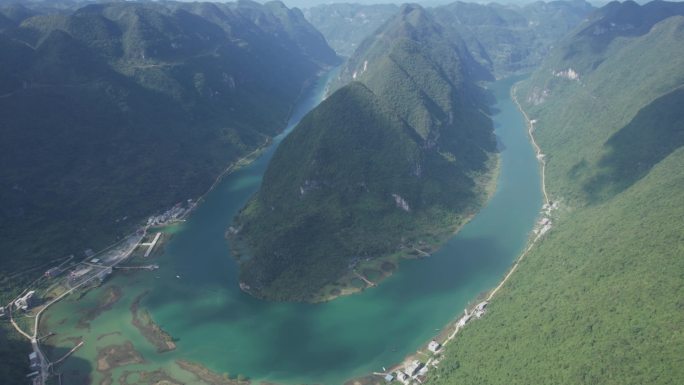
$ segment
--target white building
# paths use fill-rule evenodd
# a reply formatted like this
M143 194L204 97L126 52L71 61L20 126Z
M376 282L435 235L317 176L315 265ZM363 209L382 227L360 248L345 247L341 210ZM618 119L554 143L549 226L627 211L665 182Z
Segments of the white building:
M414 360L409 364L405 367L405 369L406 373L410 376L414 376L417 372L423 365L419 360Z
M486 313L486 308L488 304L488 302L487 301L483 301L476 306L473 314L479 319L480 318Z
M421 376L426 376L429 369L428 366L424 366L418 371L418 375Z
M16 309L18 310L22 310L26 311L31 305L31 301L35 293L35 291L29 291L27 294L22 297L17 299L14 303Z
M428 345L428 350L429 350L434 353L435 353L441 349L441 344L434 340L432 340Z
M467 309L464 309L464 316L460 319L459 320L457 324L458 327L464 327L467 322L469 321L472 316L472 314L468 314Z

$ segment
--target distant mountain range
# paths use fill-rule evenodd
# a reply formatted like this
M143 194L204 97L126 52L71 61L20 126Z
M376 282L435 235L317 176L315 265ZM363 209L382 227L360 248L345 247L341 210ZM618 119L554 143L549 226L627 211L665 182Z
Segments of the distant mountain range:
M525 5L518 5L493 3L485 4L457 2L428 9L434 19L441 27L445 39L463 40L476 60L496 77L502 77L515 73L529 72L541 63L548 53L552 45L581 23L594 8L587 2L579 0L568 1L536 2ZM327 4L313 7L305 11L306 17L316 28L322 32L330 44L340 55L350 56L366 36L371 34L398 11L398 7L389 5Z
M349 280L356 268L361 270L388 260L393 266L399 254L415 253L414 248L433 246L440 243L477 210L485 198L486 179L494 162L495 142L485 94L475 84L480 68L463 45L444 39L439 26L428 12L416 5L404 5L394 17L364 42L344 67L341 77L350 81L304 118L278 149L268 168L259 191L237 218L234 227L239 229L235 239L245 245L248 258L241 261L241 279L245 288L254 295L270 299L320 301L350 290Z
M588 2L581 0L572 1L532 2L526 5L503 5L495 3L482 4L458 2L434 8L432 11L436 20L465 40L470 50L480 63L498 77L502 77L515 73L529 72L541 63L553 45L583 21L594 8Z
M341 56L348 57L352 55L360 43L374 32L398 12L399 6L395 4L362 5L357 3L335 3L331 4L321 4L304 10L305 17L323 34L332 48Z
M380 263L391 258L393 267L399 255L420 245L437 245L475 212L485 198L486 181L495 148L491 122L486 115L488 100L476 83L512 73L527 71L539 63L554 40L573 27L593 8L585 2L561 2L549 4L539 3L526 7L458 3L428 10L416 5L405 5L396 11L387 6L321 5L305 13L342 52L354 51L340 71L331 100L312 112L281 146L271 162L259 192L236 219L234 238L247 256L240 262L243 287L256 296L279 300L322 301L353 290L349 287L357 268L376 272ZM386 18L383 24L362 41L359 37Z

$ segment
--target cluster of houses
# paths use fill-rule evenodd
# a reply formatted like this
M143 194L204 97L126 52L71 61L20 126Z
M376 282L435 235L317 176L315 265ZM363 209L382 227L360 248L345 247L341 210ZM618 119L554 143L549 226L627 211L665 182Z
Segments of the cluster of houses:
M13 304L16 310L20 310L27 311L32 305L34 294L35 296L35 291L30 291L23 296L15 300Z
M552 72L554 76L564 78L571 80L574 80L579 81L579 75L574 69L570 68L567 68L569 69L558 71L554 71Z
M160 215L150 217L147 222L147 226L157 226L166 224L173 221L179 220L194 207L195 204L192 199L188 199L186 208L182 201L175 205L170 209Z
M404 369L385 375L384 379L388 382L394 381L395 379L403 383L408 385L412 379L416 379L426 375L429 369L429 362L425 364L418 360L412 360L404 366ZM438 353L443 346L438 342L432 339L427 346L428 350L434 354Z
M474 317L478 319L482 317L486 312L486 308L488 304L488 301L484 301L475 306L473 312L469 313L466 308L464 311L464 315L458 322L456 327L461 328Z
M537 224L534 230L533 230L535 234L543 235L550 230L552 226L552 222L550 218L552 211L558 209L559 205L557 201L553 202L545 203L542 207L542 211L543 215Z
M425 364L418 360L413 360L405 365L403 370L397 370L396 372L386 374L384 378L386 382L390 383L396 380L406 385L410 384L412 379L416 379L422 383L421 378L427 375L430 364L435 367L440 361L434 357L429 360ZM488 301L483 301L476 305L470 314L466 308L464 316L460 318L457 324L457 328L461 328L474 317L478 319L482 317L486 312ZM437 354L442 349L442 345L434 339L428 343L427 349L432 353Z
M551 219L547 217L544 217L540 219L540 220L537 227L533 230L535 234L543 235L544 234L550 230L552 226L552 222Z
M552 211L558 209L559 205L557 201L553 202L546 203L542 206L542 210L546 216L550 216Z
M476 306L473 312L473 315L478 319L482 317L486 312L486 308L488 304L488 301L483 301Z
M413 360L405 366L403 370L399 370L395 372L396 377L392 374L388 374L384 377L387 382L391 382L395 379L405 384L409 384L411 380L419 376L425 376L428 371L428 366L424 364L418 360Z
M112 267L109 266L95 267L91 265L85 266L71 271L68 276L68 284L72 287L79 285L87 279L93 278L93 274L89 274L94 270L98 269L94 274L100 281L104 281L112 272ZM94 258L89 261L93 264L99 264L100 260L96 258Z

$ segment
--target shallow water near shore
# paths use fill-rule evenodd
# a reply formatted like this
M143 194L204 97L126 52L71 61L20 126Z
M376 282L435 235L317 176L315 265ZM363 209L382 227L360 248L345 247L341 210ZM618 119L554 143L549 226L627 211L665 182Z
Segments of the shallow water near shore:
M118 273L104 285L77 302L74 295L48 310L47 326L58 334L51 342L59 347L73 347L72 337L82 337L86 344L61 366L64 383L79 383L85 374L90 374L92 383L100 383L104 375L96 370L98 349L130 340L146 362L126 365L109 371L115 383L128 371L151 371L161 368L167 373L187 384L198 383L193 375L178 368L175 361L181 359L200 363L216 373L242 374L256 381L269 381L284 384L340 384L351 377L381 370L401 360L431 338L481 293L495 286L524 247L542 204L538 166L522 117L508 93L515 79L504 79L489 85L497 99L495 121L496 133L502 146L500 170L496 192L488 204L455 236L429 258L404 261L394 275L364 292L321 304L274 303L257 300L240 291L237 280L237 268L224 235L233 217L257 189L268 162L283 135L253 163L229 175L220 182L188 220L177 228L163 255L153 259L161 268L152 272ZM135 298L147 290L140 306L149 311L155 321L176 339L177 350L159 354L131 323L130 307ZM82 311L94 305L101 291L111 286L121 287L122 297L112 308L90 322L89 328L76 328ZM299 105L292 117L288 130L307 112L320 101L331 73L320 82Z

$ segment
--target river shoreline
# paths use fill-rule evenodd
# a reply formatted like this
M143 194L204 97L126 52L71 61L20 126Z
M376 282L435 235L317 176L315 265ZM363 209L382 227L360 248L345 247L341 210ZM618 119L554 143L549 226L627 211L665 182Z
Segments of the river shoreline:
M536 236L531 236L526 245L523 252L517 257L508 271L500 281L497 286L478 296L464 311L464 316L458 317L447 324L431 341L438 342L441 347L435 352L430 351L428 347L429 342L425 342L418 350L408 355L399 363L391 365L389 369L381 373L377 372L350 379L343 385L378 385L385 384L384 376L401 370L415 360L425 361L424 357L429 357L425 366L432 365L435 369L442 357L443 349L456 337L458 333L469 321L473 320L472 315L476 313L483 304L487 305L511 277L521 263L540 239L545 235L546 231L542 232L535 231ZM534 121L530 119L519 102L516 94L518 82L511 87L510 94L511 99L524 119L530 142L533 146L539 166L542 189L546 211L539 212L541 216L550 214L551 203L546 192L545 177L545 162L543 154L533 135L534 127ZM425 376L421 378L421 383L429 377ZM484 315L483 311L477 319Z
M358 266L339 279L335 283L346 282L348 287L336 294L330 294L331 285L324 287L314 300L306 302L313 303L319 303L328 302L344 296L356 294L379 285L383 281L393 275L399 268L401 261L426 258L430 257L431 253L440 249L453 237L459 233L478 213L494 195L497 187L498 176L500 172L501 160L499 155L495 153L490 157L488 171L475 177L478 193L482 198L470 213L464 215L460 223L445 231L428 233L421 238L428 239L439 239L435 241L422 241L417 245L399 245L399 251L360 262ZM364 287L353 287L352 282L356 277L366 282ZM381 274L376 278L369 279L365 271L369 271ZM390 269L383 268L386 264L390 264L394 267Z
M223 179L256 161L265 152L277 141L279 137L285 134L292 128L289 123L295 113L295 108L306 94L307 90L315 87L317 81L325 77L327 73L331 73L338 67L330 67L320 71L314 76L305 82L290 110L282 131L273 137L269 136L265 136L264 142L257 146L254 150L229 164L215 179L206 192L199 196L192 206L178 219L166 224L159 226L159 231L164 233L164 229L186 221L211 192L220 184ZM164 244L170 241L171 237L162 237L156 245L156 249L159 250L163 248ZM330 84L331 79L328 79L326 87Z
M191 374L178 368L178 359L199 364L214 373L245 373L255 383L278 383L288 385L307 383L342 384L348 379L398 362L417 347L421 347L455 317L454 308L461 308L498 283L525 242L525 232L532 227L540 198L528 188L518 188L539 184L533 152L518 124L514 130L503 130L502 142L507 146L498 156L496 180L502 182L485 207L460 228L458 234L422 261L405 260L406 267L392 272L394 277L370 291L323 304L273 303L256 300L237 289L235 262L226 253L225 231L233 215L254 192L272 151L268 150L248 167L236 169L193 211L192 218L178 227L167 229L174 237L164 246L160 269L155 273L116 274L113 283L125 288L121 303L93 322L89 330L75 329L76 314L94 301L67 301L50 312L56 320L69 319L65 324L49 323L63 339L82 335L87 344L61 367L69 380L71 371L91 363L98 347L132 341L148 362L129 368L140 374L162 371L180 383L193 383ZM131 318L130 306L137 294L151 290L142 303L159 326L178 339L177 350L159 354L155 346L140 336L140 331L128 323L121 325L115 319ZM509 100L504 116L497 119L497 126L519 116ZM303 114L319 99L313 93L294 115ZM523 173L518 171L519 154L527 152ZM510 90L511 81L498 85L498 90ZM112 374L115 382L124 377L120 370ZM54 345L60 348L71 347L59 340ZM95 383L103 376L98 372L92 372ZM449 338L450 329L441 333ZM503 101L500 91L495 94Z

